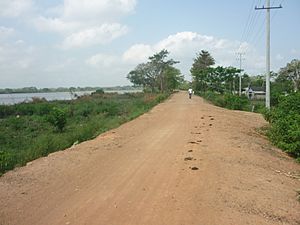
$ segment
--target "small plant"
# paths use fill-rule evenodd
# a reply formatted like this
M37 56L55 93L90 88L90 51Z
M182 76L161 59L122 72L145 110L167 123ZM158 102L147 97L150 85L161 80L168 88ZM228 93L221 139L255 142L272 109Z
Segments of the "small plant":
M96 94L101 95L105 94L104 90L102 89L97 89L96 91L92 93L93 95Z
M4 151L0 151L0 176L2 171L3 172L7 170L12 169L14 165L13 164L12 158L13 158L9 152Z
M54 107L50 113L48 120L58 131L62 132L65 126L67 121L67 117L65 111L59 108L55 107Z

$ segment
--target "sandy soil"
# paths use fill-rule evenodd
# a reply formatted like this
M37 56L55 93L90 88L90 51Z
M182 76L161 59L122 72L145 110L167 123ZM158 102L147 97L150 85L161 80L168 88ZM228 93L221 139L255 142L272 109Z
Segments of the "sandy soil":
M10 171L0 178L0 225L62 225L66 224L107 225L209 225L282 224L300 224L300 203L297 199L296 190L300 189L300 165L272 146L256 129L267 124L261 115L247 112L231 111L213 106L194 96L190 101L186 93L178 93L146 114L116 129L103 134L95 139L31 162L27 166Z

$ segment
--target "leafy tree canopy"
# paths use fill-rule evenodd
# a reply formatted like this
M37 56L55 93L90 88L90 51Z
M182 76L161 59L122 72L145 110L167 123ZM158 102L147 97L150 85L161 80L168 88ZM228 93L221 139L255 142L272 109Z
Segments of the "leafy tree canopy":
M292 82L293 84L294 90L295 92L299 90L300 88L300 60L296 59L294 59L284 67L280 69L278 79L284 80L288 80Z
M179 70L172 65L179 63L179 62L172 59L167 60L169 52L165 49L157 53L150 57L148 62L139 64L134 70L130 71L127 77L134 85L142 86L145 88L150 88L153 92L157 90L163 92L167 91L172 90L178 87L179 83L182 82L183 78Z

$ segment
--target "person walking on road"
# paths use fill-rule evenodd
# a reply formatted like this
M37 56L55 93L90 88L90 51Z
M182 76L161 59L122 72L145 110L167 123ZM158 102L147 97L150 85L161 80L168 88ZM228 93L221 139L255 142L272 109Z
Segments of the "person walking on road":
M188 89L189 99L191 99L193 92L192 88L190 88Z

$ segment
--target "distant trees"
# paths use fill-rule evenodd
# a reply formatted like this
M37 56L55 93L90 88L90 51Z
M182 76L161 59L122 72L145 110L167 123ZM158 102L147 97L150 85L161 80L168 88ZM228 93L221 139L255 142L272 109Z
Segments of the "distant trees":
M206 91L207 89L207 78L212 68L210 67L215 64L215 61L208 51L203 50L199 53L197 53L197 57L195 58L191 69L190 70L191 74L193 78L194 88L197 90Z
M183 81L183 77L178 69L172 66L180 62L171 59L167 60L169 53L167 50L163 50L157 53L150 57L148 62L137 65L136 68L128 73L127 78L135 85L142 86L146 89L150 89L153 92L157 91L164 92L177 88L179 84Z
M284 67L280 69L278 79L280 79L282 81L288 81L292 82L294 90L296 93L300 88L300 60L294 59Z
M205 91L209 90L216 91L220 93L227 92L235 92L237 87L238 75L240 71L239 69L232 67L224 67L220 66L216 67L212 67L215 63L214 59L209 52L202 50L197 56L194 60L194 62L190 71L192 75L193 79L194 87L197 91Z

